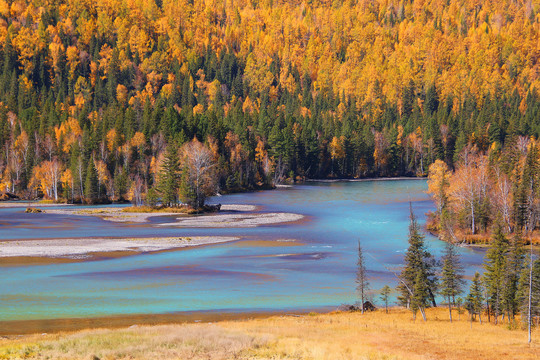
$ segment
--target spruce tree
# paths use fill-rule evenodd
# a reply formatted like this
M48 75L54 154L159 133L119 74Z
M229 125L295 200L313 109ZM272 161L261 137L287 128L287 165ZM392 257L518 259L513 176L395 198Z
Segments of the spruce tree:
M441 288L440 292L443 297L447 299L449 311L450 322L452 322L452 306L455 302L455 297L462 293L464 284L463 275L463 268L460 262L459 256L454 245L447 241L445 248L445 252L442 261L442 269L440 286Z
M178 203L180 173L177 147L171 144L166 149L164 158L159 173L159 182L158 187L161 198L162 204L168 207L177 205Z
M435 306L434 294L436 290L436 279L434 271L435 261L432 256L426 248L424 242L424 236L422 235L411 206L410 211L409 240L408 238L409 245L404 260L404 266L399 277L400 283L397 289L401 294L398 299L403 305L409 307L415 314L415 310L421 310L423 314L423 307L428 305L429 301ZM417 284L418 281L422 281L422 284ZM414 307L410 307L413 305L414 300Z
M528 328L529 332L529 344L531 340L531 330L534 325L534 318L540 318L540 259L531 261L533 255L532 248L530 254L528 254L520 275L518 294L517 296L520 308L521 318Z
M501 314L503 297L505 272L506 270L506 258L508 254L509 242L502 230L502 226L498 224L495 229L490 248L485 255L484 263L484 267L486 271L484 275L487 293L487 299L489 307L488 312L494 313L495 319L495 323L497 324L499 315Z
M381 295L380 299L384 302L385 306L385 312L388 313L388 307L389 295L391 292L391 288L387 285L385 285L381 290L380 295Z
M84 185L85 202L91 204L97 202L98 192L98 181L97 172L95 168L93 160L89 159L86 173L85 186Z
M483 291L484 291L480 274L476 272L472 281L470 288L469 293L465 301L466 306L471 316L471 323L472 323L474 315L478 315L481 324L482 322L481 315L484 305L484 300Z
M355 279L357 285L356 289L360 300L361 312L363 314L365 309L364 308L364 304L366 300L367 295L367 291L369 288L369 282L367 278L367 272L363 255L361 244L359 239L358 244L358 255L357 264L356 281Z
M520 275L522 271L523 267L524 254L523 243L519 234L516 234L510 243L508 254L506 258L506 264L503 281L503 286L502 309L506 312L509 322L519 310L519 300L518 291Z
M422 264L421 266L416 269L416 276L414 285L413 294L411 300L411 308L413 312L415 319L416 317L416 312L419 310L425 322L427 320L425 312L425 308L429 306L429 294L428 281L426 270Z

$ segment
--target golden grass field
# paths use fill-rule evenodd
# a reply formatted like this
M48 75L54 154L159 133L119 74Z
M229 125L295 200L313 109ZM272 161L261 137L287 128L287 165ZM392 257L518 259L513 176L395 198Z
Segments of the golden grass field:
M0 359L171 359L315 359L339 360L344 359L540 359L540 331L534 331L532 345L527 345L527 333L522 330L510 330L508 324L496 325L476 322L471 325L465 313L460 319L450 323L445 308L427 310L428 320L425 324L420 318L413 322L410 311L393 308L388 315L381 311L366 314L352 313L313 314L302 316L275 316L269 318L212 323L145 326L134 326L122 329L95 329L71 333L45 334L0 339Z

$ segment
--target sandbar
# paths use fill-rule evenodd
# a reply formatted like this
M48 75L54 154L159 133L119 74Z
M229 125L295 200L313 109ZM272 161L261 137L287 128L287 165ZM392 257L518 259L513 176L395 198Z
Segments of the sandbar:
M303 215L291 213L248 213L246 214L215 214L192 217L180 217L176 219L176 222L162 223L158 226L194 227L192 228L242 228L255 227L263 225L271 225L290 222L298 221L304 218Z
M228 242L238 240L238 237L203 236L201 237L178 237L134 238L85 238L63 239L31 240L24 240L6 241L0 242L0 257L45 257L79 259L86 259L91 257L91 253L129 252L133 253L161 251L192 246L196 246Z
M47 209L46 213L50 214L69 215L92 216L99 217L105 220L115 222L127 222L140 223L147 222L151 217L164 216L189 216L185 214L174 212L124 212L122 207L86 208L78 208L65 209ZM257 206L252 205L225 204L221 206L221 212L245 212L257 210Z

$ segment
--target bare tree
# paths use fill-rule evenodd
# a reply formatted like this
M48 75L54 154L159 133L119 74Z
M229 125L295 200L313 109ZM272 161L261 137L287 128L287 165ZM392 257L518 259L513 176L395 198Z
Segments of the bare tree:
M369 282L367 278L367 270L366 270L364 258L360 241L359 239L358 244L358 254L357 265L356 280L357 287L356 287L360 301L361 311L362 315L364 312L364 304L366 300L367 295L367 291L369 287Z
M184 145L181 150L183 167L182 182L181 189L183 200L196 209L201 209L204 205L207 197L216 193L216 179L214 175L215 165L211 151L203 144L195 138Z

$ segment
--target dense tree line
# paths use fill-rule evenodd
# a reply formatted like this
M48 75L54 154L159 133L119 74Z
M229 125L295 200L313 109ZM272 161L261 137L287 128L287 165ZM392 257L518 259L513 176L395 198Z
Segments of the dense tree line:
M471 144L467 145L460 154L454 172L443 162L439 160L430 165L428 178L429 192L436 202L436 210L431 216L430 229L438 232L446 240L457 242L488 242L490 233L497 229L507 234L515 234L522 237L527 241L537 242L537 235L540 218L540 155L538 151L538 140L523 136L516 136L503 147L493 144L486 152Z
M453 168L457 155L470 143L483 150L505 144L517 135L538 137L540 130L537 117L539 107L536 45L538 41L538 4L533 1L524 6L511 1L356 1L340 2L254 1L98 0L1 0L0 5L0 157L1 189L32 197L43 195L56 200L85 201L154 198L159 188L158 179L168 146L178 149L195 138L213 153L216 190L229 191L267 187L282 181L306 178L425 175L429 165L439 158Z

